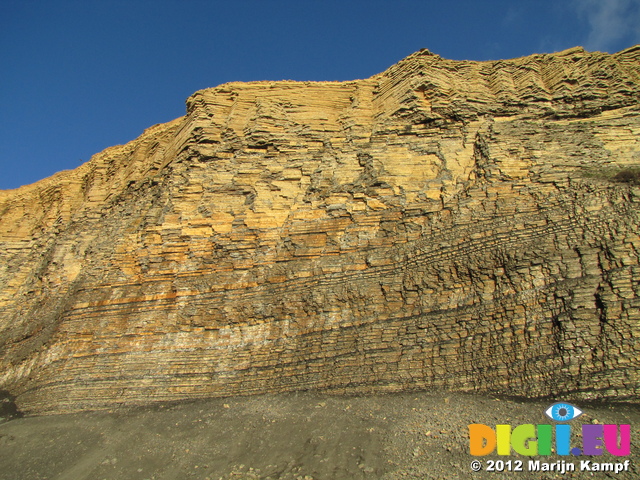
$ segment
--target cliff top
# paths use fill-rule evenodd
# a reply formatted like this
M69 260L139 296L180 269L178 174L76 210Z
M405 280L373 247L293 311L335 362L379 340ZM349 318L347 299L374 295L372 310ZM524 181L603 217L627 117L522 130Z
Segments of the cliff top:
M613 54L588 52L580 46L549 54L537 54L511 59L483 61L451 60L445 59L427 49L422 49L408 56L386 70L367 79L346 81L295 81L289 80L271 81L231 82L197 91L187 99L187 116L201 95L236 95L240 91L267 97L286 95L304 89L304 97L327 94L326 89L354 90L365 84L373 85L373 93L385 97L385 92L401 83L408 94L400 102L411 103L417 95L421 101L431 103L430 107L444 115L463 119L486 115L509 115L527 113L540 116L585 117L606 110L632 105L640 101L640 44ZM33 184L42 186L61 181L69 174L63 171ZM0 202L16 193L31 190L31 186L27 185L11 190L0 190ZM151 134L164 127L161 123L146 129L140 137ZM100 153L113 152L125 146L116 145ZM399 111L388 113L403 114Z

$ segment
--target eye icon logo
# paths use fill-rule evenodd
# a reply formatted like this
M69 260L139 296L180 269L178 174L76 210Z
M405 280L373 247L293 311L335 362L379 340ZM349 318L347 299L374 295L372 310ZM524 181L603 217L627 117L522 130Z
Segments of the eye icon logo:
M545 412L546 415L555 421L563 422L572 420L580 416L583 412L578 408L567 403L556 403L548 408Z

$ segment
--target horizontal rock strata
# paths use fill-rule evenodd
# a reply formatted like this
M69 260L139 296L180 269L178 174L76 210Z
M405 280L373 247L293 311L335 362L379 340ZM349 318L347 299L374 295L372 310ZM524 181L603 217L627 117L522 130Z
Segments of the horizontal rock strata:
M571 398L631 398L640 394L640 315L640 186L612 181L604 174L640 165L640 46L611 55L574 49L554 54L487 62L450 61L423 49L370 79L347 82L270 82L232 83L197 92L188 99L186 117L152 127L127 145L109 148L76 169L0 195L0 384L27 413L62 412L178 399L312 389L343 393L438 388L460 391Z

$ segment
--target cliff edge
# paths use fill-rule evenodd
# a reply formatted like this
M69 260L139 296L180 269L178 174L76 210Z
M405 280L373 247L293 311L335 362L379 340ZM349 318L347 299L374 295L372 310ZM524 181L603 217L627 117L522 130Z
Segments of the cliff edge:
M65 412L180 399L313 389L339 393L378 392L435 388L539 397L626 399L640 395L640 185L640 45L612 55L575 48L560 53L489 62L451 61L422 49L373 78L347 82L266 82L232 83L196 92L187 100L187 116L150 128L133 142L104 150L79 168L0 195L0 385L26 413Z

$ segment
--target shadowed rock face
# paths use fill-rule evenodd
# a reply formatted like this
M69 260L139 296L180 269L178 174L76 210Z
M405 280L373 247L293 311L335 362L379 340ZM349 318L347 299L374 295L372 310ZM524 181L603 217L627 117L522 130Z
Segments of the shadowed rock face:
M21 412L17 408L14 401L16 399L6 391L0 390L0 424L4 422L21 416Z
M371 79L348 82L273 82L233 83L197 92L187 100L187 116L151 128L129 144L106 149L80 167L13 191L0 191L0 389L11 392L22 412L58 412L189 398L313 389L344 393L432 388L532 396L561 395L565 398L631 397L640 393L640 236L640 186L603 173L636 168L640 162L640 46L611 55L574 49L554 54L491 62L451 61L421 50Z

